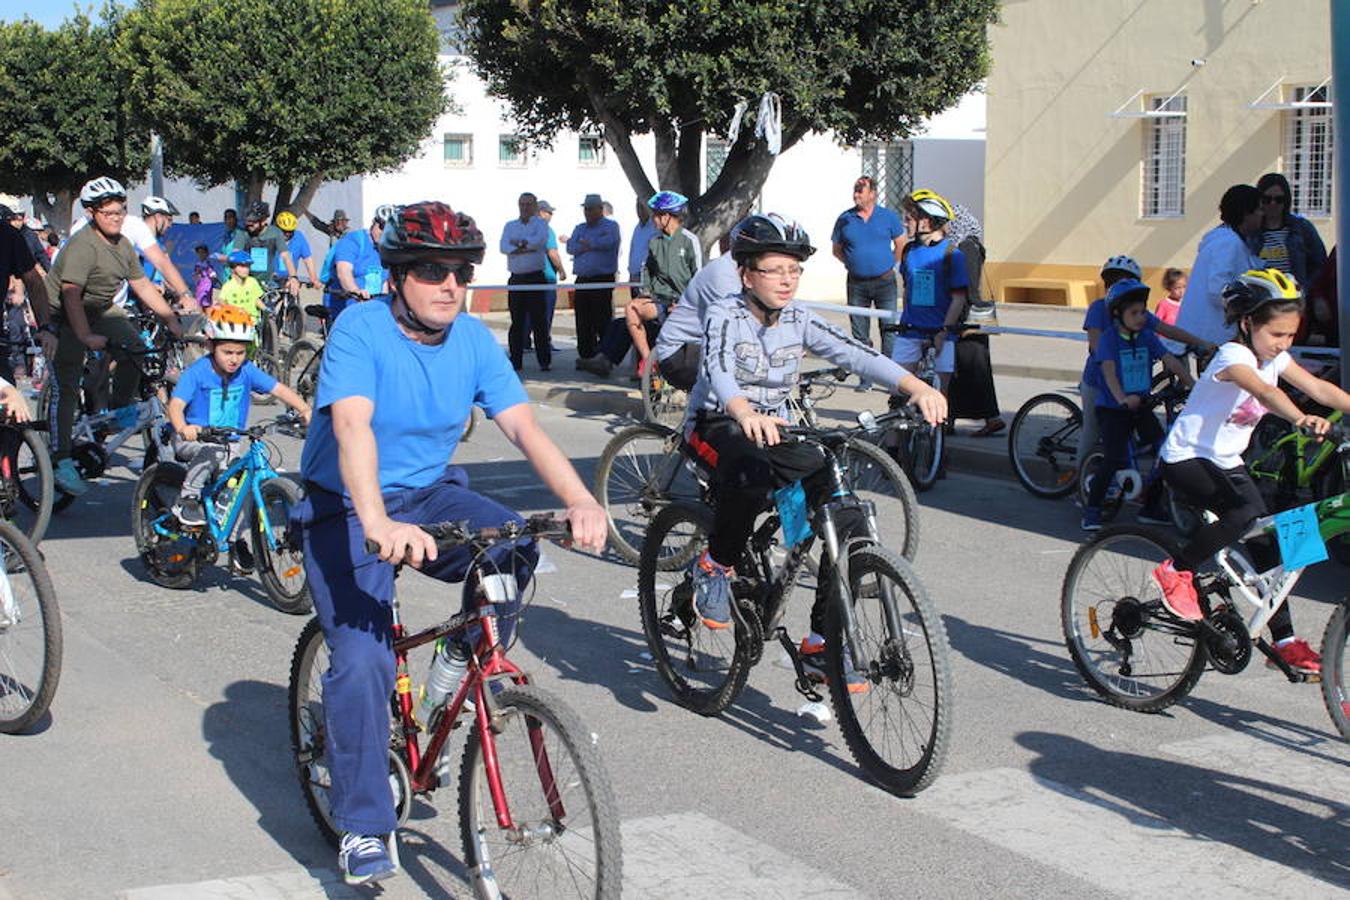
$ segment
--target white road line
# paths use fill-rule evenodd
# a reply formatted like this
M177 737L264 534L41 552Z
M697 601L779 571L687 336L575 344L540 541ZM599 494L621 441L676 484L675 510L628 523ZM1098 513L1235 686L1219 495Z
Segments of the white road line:
M622 824L624 895L649 900L686 900L690 898L721 897L743 900L784 900L808 896L816 900L856 900L862 893L770 846L705 815L691 812L631 820ZM336 871L296 869L227 879L139 888L118 893L119 900L321 900L325 898L365 898L371 895L346 886ZM412 884L404 877L386 882L391 891Z
M1228 898L1323 897L1339 894L1336 886L1208 836L1196 835L1177 827L1153 810L1138 806L1125 799L1050 781L1017 769L1001 768L941 778L915 801L919 811L985 840L1101 887L1111 895L1136 898L1179 897L1194 893L1196 884L1204 884L1206 894ZM1280 770L1265 773L1267 780L1278 781ZM1282 768L1291 768L1288 754L1282 756Z

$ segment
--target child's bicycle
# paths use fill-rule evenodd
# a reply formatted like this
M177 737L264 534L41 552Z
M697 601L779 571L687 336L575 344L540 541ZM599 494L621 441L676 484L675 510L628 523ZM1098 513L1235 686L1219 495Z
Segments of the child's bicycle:
M1157 453L1161 446L1141 447L1135 434L1131 433L1128 444L1126 465L1117 471L1103 501L1101 512L1102 522L1108 522L1114 519L1125 502L1139 500L1150 480L1157 477ZM1161 407L1164 411L1182 408L1188 392L1180 383L1165 384L1144 399L1140 409L1151 412ZM1085 458L1082 477L1077 480L1080 505L1086 509L1098 466L1103 457L1103 450L1097 449ZM1195 515L1187 508L1170 502L1170 492L1168 492L1170 512L1176 526L1185 534L1193 530L1197 522Z
M940 478L944 463L945 437L945 425L925 426L889 432L879 441L900 463L916 491L923 492L932 488ZM937 351L929 335L923 342L921 360L914 369L913 374L937 390L941 390L941 380L936 368ZM883 334L907 335L912 329L908 326L896 323L883 323L880 327ZM907 397L895 396L889 400L891 410L898 409L907 402ZM960 329L948 329L948 340L956 340Z
M182 526L172 512L188 469L173 459L172 450L142 473L135 490L132 505L132 528L137 550L152 581L170 589L187 589L194 583L202 566L213 564L223 550L229 554L238 569L245 573L254 567L272 604L283 613L300 614L310 611L311 599L305 576L299 539L288 525L289 513L300 501L300 491L293 482L278 475L271 462L281 454L264 436L272 430L295 431L302 427L299 418L289 412L271 421L246 429L210 427L202 429L198 441L226 444L241 438L250 442L246 451L229 465L201 492L206 521L205 526ZM251 534L251 543L239 534L247 521Z
M1260 572L1240 545L1229 546L1214 556L1219 570L1194 577L1205 619L1197 623L1179 620L1166 610L1151 570L1166 559L1174 559L1181 549L1173 534L1137 525L1107 528L1078 550L1065 575L1061 603L1063 633L1075 665L1089 685L1113 705L1142 712L1158 712L1187 696L1208 666L1226 675L1244 671L1256 648L1293 683L1320 680L1291 669L1260 634L1291 593L1317 544L1350 534L1350 493L1343 493L1297 510L1258 519L1243 540L1275 530L1285 559L1294 556L1291 568L1282 563ZM1347 680L1347 618L1350 614L1349 596L1333 612L1323 636L1321 685L1325 704L1341 736L1350 741L1350 684ZM1341 427L1326 437L1336 445L1343 470L1350 470L1350 432Z
M449 761L443 757L452 730L467 723L469 733L459 770L458 805L465 864L479 897L619 897L621 888L620 820L594 734L560 698L531 684L528 675L508 659L499 618L518 617L514 575L499 576L484 555L493 546L529 540L568 540L567 525L546 515L496 528L470 530L464 522L421 526L435 538L441 553L458 546L472 546L477 561L469 577L478 606L410 635L405 628L396 597L392 607L396 686L390 698L389 772L400 827L407 821L416 795L427 801L438 787L449 787ZM306 803L321 832L336 848L341 836L331 814L323 678L329 664L328 649L317 617L303 630L292 659L288 705L293 753ZM444 640L468 641L478 633L467 671L455 692L426 724L414 718L415 701L408 665L408 651ZM397 861L397 843L391 840L390 855Z
M1289 426L1286 421L1270 413L1258 424L1247 458L1246 466L1266 502L1268 509L1281 511L1299 503L1337 495L1348 489L1342 468L1336 462L1336 447L1327 441L1320 442ZM1341 538L1328 542L1328 552L1340 563L1350 566L1350 540ZM1342 422L1343 412L1336 410L1328 413L1326 418L1334 424Z
M56 595L41 555L31 541L11 523L0 520L0 733L21 733L36 723L47 713L58 684L62 660L62 629Z
M909 563L879 542L874 504L858 498L848 485L841 459L855 432L783 429L784 438L816 442L825 452L831 486L811 509L798 484L779 492L779 508L766 515L750 538L733 582L732 629L713 630L704 626L695 609L691 566L671 573L668 559L689 557L706 545L714 514L707 505L671 504L656 513L642 547L638 593L643 628L656 668L680 704L704 716L718 715L736 699L767 644L780 643L795 670L794 687L811 703L822 701L801 653L781 621L808 555L819 540L818 599L826 605L824 675L846 744L861 768L879 785L898 795L914 795L936 779L948 749L954 698L948 640L938 611ZM866 524L863 533L843 534L837 525L840 516L858 517Z

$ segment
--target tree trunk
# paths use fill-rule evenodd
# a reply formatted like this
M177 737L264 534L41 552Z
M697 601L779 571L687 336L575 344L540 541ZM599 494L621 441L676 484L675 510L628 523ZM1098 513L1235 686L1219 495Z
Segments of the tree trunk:
M676 189L690 198L698 195L702 190L703 159L703 144L704 130L702 125L692 125L680 130L676 150L675 168L677 175L676 183L680 186Z
M652 127L655 145L655 161L658 187L662 190L680 190L680 174L676 163L677 149L677 140L675 131L667 122L659 122Z
M265 186L265 177L260 173L255 171L250 173L246 188L246 194L244 204L246 208L253 203L262 199L263 193ZM241 211L240 219L242 223L243 217L243 212L245 211Z
M299 193L291 203L292 210L299 216L303 216L309 209L315 195L326 179L325 173L318 173L308 178L302 185Z
M691 201L689 218L684 225L696 234L706 252L741 219L750 213L777 158L769 153L764 142L743 131L729 150L727 159L716 181L700 196ZM806 134L806 128L799 123L789 126L785 123L781 152L786 152ZM790 218L793 210L782 210Z
M274 214L289 207L291 202L291 198L294 188L293 181L282 181L278 186L276 196L272 207Z
M55 204L47 204L47 192L38 190L32 192L34 215L40 218L46 218L49 224L60 234L68 236L72 222L72 214L71 210L78 187L60 189L52 193L56 200Z

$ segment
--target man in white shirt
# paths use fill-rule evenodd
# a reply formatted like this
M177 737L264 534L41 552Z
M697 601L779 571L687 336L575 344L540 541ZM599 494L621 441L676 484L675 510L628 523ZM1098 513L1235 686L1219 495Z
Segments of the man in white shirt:
M545 262L549 232L547 223L538 215L538 202L534 193L521 193L518 200L519 218L506 222L500 242L500 251L507 256L509 274L508 285L546 285ZM508 291L508 305L511 322L508 338L509 355L514 368L518 373L523 367L524 334L527 322L531 328L537 360L542 371L550 371L552 353L550 343L544 291Z

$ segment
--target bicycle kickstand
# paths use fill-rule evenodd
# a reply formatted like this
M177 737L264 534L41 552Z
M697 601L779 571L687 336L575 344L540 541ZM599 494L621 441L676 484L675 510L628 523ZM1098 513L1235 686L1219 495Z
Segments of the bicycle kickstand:
M819 703L825 699L814 688L814 684L806 674L800 652L788 635L786 628L780 625L774 629L774 634L786 651L793 665L796 675L794 688L810 702Z

